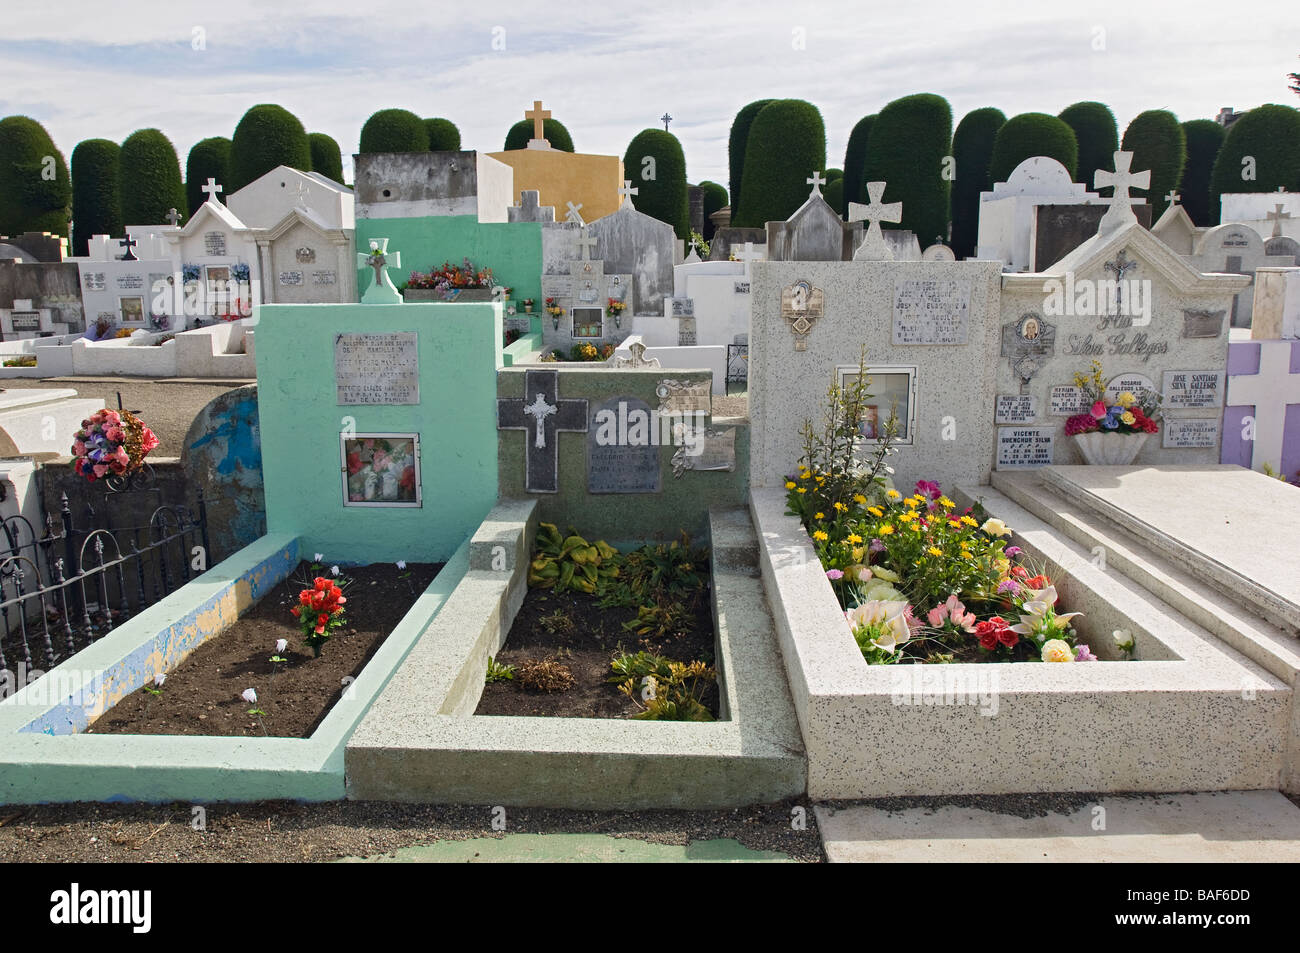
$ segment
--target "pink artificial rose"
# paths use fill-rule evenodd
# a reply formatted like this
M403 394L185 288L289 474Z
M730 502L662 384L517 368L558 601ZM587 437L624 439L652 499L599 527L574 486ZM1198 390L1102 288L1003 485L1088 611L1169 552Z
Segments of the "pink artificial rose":
M1107 416L1107 409L1103 401L1098 400L1091 407L1090 412L1094 419L1099 420Z
M109 471L109 467L102 464L95 464L93 467L94 475L100 478L104 477Z
M85 454L86 448L85 443L79 439L74 442L73 449L74 455L81 456Z
M119 447L111 459L124 466L130 464L130 459L125 447Z
M118 412L110 410L105 410L103 413L103 422L113 426L120 426L121 422L121 418Z
M109 427L105 429L105 435L107 439L115 443L119 443L123 442L125 436L121 427Z

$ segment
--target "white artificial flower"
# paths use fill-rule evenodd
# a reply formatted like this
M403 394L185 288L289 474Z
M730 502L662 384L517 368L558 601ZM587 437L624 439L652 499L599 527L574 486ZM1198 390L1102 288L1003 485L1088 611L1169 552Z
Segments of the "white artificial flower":
M1007 536L1011 535L1011 531L1002 520L995 518L990 518L979 528L984 532L999 537Z
M400 560L396 562L396 567L400 570L404 570L407 568L407 564L405 560Z
M1043 589L1028 591L1028 597L1023 604L1019 623L1009 627L1012 631L1022 635L1031 635L1043 621L1048 610L1052 608L1057 600L1057 592L1054 586L1049 586ZM1063 623L1082 613L1075 612L1055 615L1055 620Z
M155 674L153 678L154 684L157 687L161 687L164 685L167 675L161 672Z
M276 646L275 650L277 654L282 653L287 649L287 639L280 639L276 641Z
M255 690L252 688L248 688L241 694L241 698L246 702L250 704L257 704L257 696Z
M910 639L911 633L907 624L905 615L908 605L906 600L877 600L866 601L850 610L845 614L852 629L880 624L884 627L884 633L870 643L882 651L892 654Z
M318 563L323 562L324 558L324 554L319 552L314 554L314 561Z
M331 574L337 577L340 573L340 567L337 565L333 565L330 569Z

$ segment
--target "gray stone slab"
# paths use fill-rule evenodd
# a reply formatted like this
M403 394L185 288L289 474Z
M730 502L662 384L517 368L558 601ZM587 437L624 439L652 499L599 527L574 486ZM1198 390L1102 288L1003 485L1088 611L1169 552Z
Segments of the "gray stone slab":
M1066 204L1062 205L1039 205L1035 207L1034 253L1031 270L1041 271L1054 264L1085 241L1097 234L1099 223L1110 205ZM1133 206L1133 211L1143 228L1151 228L1152 207L1148 204Z

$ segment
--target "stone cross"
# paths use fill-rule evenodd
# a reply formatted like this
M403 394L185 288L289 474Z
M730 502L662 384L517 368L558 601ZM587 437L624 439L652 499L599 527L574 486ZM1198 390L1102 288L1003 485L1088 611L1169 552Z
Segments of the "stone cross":
M1177 205L1180 201L1180 194L1175 191L1172 188L1169 193L1166 194L1165 198L1169 206Z
M132 253L132 248L139 243L128 235L117 243L125 249L125 253L120 260L131 261L135 261L139 259Z
M525 490L532 493L554 493L558 491L558 432L588 432L588 401L584 399L558 399L558 370L526 370L524 398L497 398L498 430L532 431L533 439L525 441Z
M401 267L400 253L387 251L388 238L370 239L370 253L357 253L357 267L371 267L374 272L374 279L362 298L360 303L369 304L401 304L403 299L386 272L387 267Z
M542 109L542 101L534 101L533 110L525 112L525 118L533 120L534 131L533 138L540 141L545 140L544 129L544 120L552 117L551 111Z
M623 186L618 191L620 197L620 207L631 200L629 196L639 194L639 188L632 187L632 180L624 180Z
M215 200L216 195L223 192L223 188L216 181L214 177L209 177L206 184L201 187L201 191L208 194L208 201Z
M893 260L893 253L885 241L880 226L880 222L901 223L902 202L885 204L881 202L886 186L886 182L868 182L867 187L869 203L865 205L858 203L848 203L849 222L865 221L869 222L865 238L854 254L854 260Z
M590 260L590 253L594 248L597 243L597 239L593 236L589 236L585 223L581 228L579 237L575 239L575 243L578 247L581 259L585 261Z
M1270 238L1278 238L1282 237L1282 219L1288 219L1292 217L1290 213L1284 211L1285 207L1284 203L1275 203L1273 211L1266 214L1266 219L1273 222L1273 228Z
M660 117L660 121L664 122L665 131L668 131L668 127L673 118L673 117L666 112L663 116Z
M1121 250L1113 261L1104 262L1104 271L1115 274L1116 285L1116 300L1117 312L1122 312L1124 287L1126 275L1138 266L1138 261L1128 261L1126 250Z
M584 221L579 213L584 204L580 203L576 204L569 200L566 204L568 209L566 217L566 221L572 223L576 223L580 225L584 224Z
M658 358L645 358L647 347L642 341L638 340L628 346L631 357L627 358L620 357L616 359L616 366L620 368L629 367L635 368L642 367L660 368L661 364Z
M1248 406L1253 408L1254 425L1251 458L1251 468L1258 468L1267 462L1276 469L1280 469L1287 436L1289 418L1288 407L1300 402L1300 374L1291 373L1296 345L1291 342L1260 341L1258 374L1229 374L1225 404L1233 407Z
M742 249L737 250L733 248L730 254L737 260L743 262L748 266L748 263L752 261L761 260L763 253L755 249L752 241L747 241Z
M806 179L806 183L812 185L812 190L811 195L821 195L820 186L826 184L827 180L821 176L821 172L815 171L811 177Z
M1132 210L1133 198L1129 194L1129 188L1149 189L1151 174L1149 170L1136 173L1130 172L1133 152L1116 151L1113 156L1116 171L1096 170L1094 178L1094 188L1113 186L1115 190L1111 198L1102 200L1109 203L1109 207L1099 223L1099 235L1105 235L1137 219Z
M300 180L297 184L295 191L296 191L298 205L307 208L306 202L306 198L310 193L310 189L305 183Z
M176 227L179 223L180 215L177 209L174 207L169 209L169 211L166 217L171 226Z

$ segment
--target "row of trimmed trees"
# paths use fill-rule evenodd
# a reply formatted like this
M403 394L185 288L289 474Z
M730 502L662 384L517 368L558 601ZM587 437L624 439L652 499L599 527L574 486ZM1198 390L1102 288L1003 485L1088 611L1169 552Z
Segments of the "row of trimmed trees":
M1246 113L1227 131L1208 118L1181 122L1168 110L1149 110L1134 118L1120 138L1113 112L1100 102L1075 103L1057 116L1031 112L1009 118L992 106L969 112L955 127L948 101L930 93L900 98L858 121L849 134L842 172L827 170L826 199L845 216L849 203L866 203L866 182L886 181L885 202L903 201L903 220L897 227L913 230L923 245L947 239L950 222L952 248L960 257L975 254L980 193L1005 180L1022 160L1042 154L1059 160L1075 180L1092 188L1095 170L1113 168L1113 153L1120 148L1134 153L1133 171L1151 170L1151 185L1145 196L1156 219L1167 209L1167 193L1175 190L1191 218L1200 226L1217 223L1222 192L1300 191L1300 111L1287 106L1265 105ZM826 165L825 129L818 109L803 100L758 100L741 108L732 125L728 145L733 225L755 227L787 217L808 198L807 178Z

